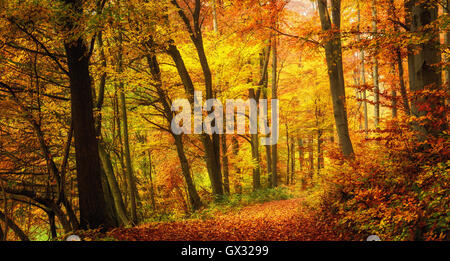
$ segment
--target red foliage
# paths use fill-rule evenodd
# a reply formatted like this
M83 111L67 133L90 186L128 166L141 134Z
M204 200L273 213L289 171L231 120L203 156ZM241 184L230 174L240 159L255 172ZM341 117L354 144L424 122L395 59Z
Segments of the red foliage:
M152 223L144 226L127 229L117 229L110 232L111 236L119 240L128 241L293 241L342 240L343 238L334 232L332 222L319 219L309 211L305 210L302 203L302 199L291 199L289 200L270 202L246 207L237 212L220 214L213 219L203 220L190 220L177 222L163 223Z

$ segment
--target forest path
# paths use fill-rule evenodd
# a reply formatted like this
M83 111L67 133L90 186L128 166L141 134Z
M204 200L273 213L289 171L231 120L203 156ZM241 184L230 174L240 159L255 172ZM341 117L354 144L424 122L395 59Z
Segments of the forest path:
M320 240L337 240L340 238L333 231L331 223L319 220L309 211L304 207L300 198L269 202L247 206L239 210L215 215L214 218L202 220L200 219L169 222L151 223L128 229L118 229L113 231L110 235L118 240L135 241L297 241Z

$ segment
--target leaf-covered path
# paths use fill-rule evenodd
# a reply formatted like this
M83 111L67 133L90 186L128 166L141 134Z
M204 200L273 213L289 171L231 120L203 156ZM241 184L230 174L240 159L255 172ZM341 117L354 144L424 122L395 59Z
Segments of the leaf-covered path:
M248 206L234 212L222 214L217 214L214 218L205 220L191 220L161 223L152 223L137 227L126 229L119 229L112 232L111 235L118 240L136 241L296 241L319 240L337 240L340 238L333 232L332 225L328 222L318 220L311 212L306 210L302 203L302 199L290 199L288 200L276 201Z

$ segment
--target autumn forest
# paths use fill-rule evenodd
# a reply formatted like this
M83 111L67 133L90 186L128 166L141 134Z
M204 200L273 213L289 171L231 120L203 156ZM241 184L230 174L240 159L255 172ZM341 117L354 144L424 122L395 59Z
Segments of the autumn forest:
M447 0L41 0L0 0L0 241L65 241L69 235L76 234L86 241L361 241L374 234L384 241L430 241L450 239L450 194L448 117L450 69L450 4ZM243 108L233 107L227 100L248 101ZM176 123L185 131L173 131Z

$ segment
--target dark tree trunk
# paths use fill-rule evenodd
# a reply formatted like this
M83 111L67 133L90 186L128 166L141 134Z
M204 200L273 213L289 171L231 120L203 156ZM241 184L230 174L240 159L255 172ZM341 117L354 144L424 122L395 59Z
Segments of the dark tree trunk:
M5 215L4 213L0 211L0 220L2 221L6 221L8 227L12 229L17 236L18 236L21 241L29 241L29 239L28 237L23 231L20 227L18 227L16 223ZM6 233L5 231L4 233Z
M108 213L101 182L101 172L93 113L93 104L91 80L89 69L89 61L88 50L86 45L82 38L71 35L64 45L65 47L69 71L70 85L72 106L71 107L74 131L76 158L77 176L79 196L80 218L80 224L81 228L111 228L113 224L110 214ZM66 0L66 4L71 4L70 8L76 13L83 14L82 5L83 1L70 0ZM75 26L72 21L68 20L66 26L69 31L74 30Z
M54 239L57 237L57 233L55 219L55 213L51 211L48 211L47 213L49 221L49 225L51 234L51 238Z

